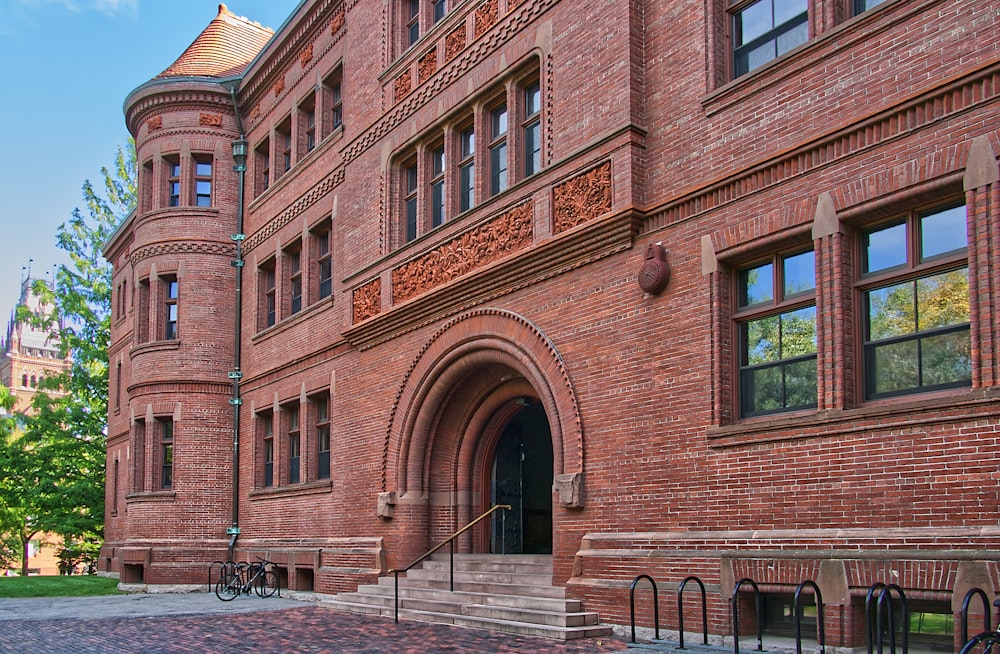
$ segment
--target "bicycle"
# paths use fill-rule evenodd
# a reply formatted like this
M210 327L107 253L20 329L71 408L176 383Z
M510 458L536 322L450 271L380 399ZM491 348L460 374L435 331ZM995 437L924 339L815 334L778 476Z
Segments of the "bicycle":
M254 563L228 564L224 566L219 579L215 587L215 593L221 601L230 601L242 594L249 595L253 590L260 598L271 597L276 593L280 594L279 580L277 574L268 566L275 566L273 562L261 559Z

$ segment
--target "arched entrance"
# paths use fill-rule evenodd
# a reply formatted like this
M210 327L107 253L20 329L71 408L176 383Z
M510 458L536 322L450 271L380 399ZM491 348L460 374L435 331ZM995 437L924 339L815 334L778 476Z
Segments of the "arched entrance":
M553 459L551 431L543 409L537 401L520 398L516 401L520 408L506 423L493 450L490 480L490 492L491 504L508 504L512 510L495 513L491 519L491 552L505 554L550 554L552 550L552 501Z
M517 510L513 525L494 527L493 518L480 522L456 541L457 551L474 553L501 552L551 552L560 548L559 508L581 507L583 444L580 415L572 383L554 346L532 323L517 315L500 309L482 309L458 316L441 326L416 356L401 385L386 434L380 502L380 516L391 520L401 537L397 556L401 562L439 543L489 509L510 490L516 488ZM503 535L508 527L516 533L516 538Z

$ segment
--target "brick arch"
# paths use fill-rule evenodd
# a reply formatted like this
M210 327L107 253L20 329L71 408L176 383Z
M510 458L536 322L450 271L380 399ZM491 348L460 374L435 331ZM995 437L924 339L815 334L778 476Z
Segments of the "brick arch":
M570 378L555 346L538 327L522 316L506 310L484 308L457 316L443 325L427 342L415 357L397 394L384 443L382 471L382 491L393 489L401 495L428 493L428 465L430 452L442 444L434 442L440 419L459 386L478 370L508 370L513 377L522 377L542 406L549 421L552 440L554 475L583 472L583 445L580 412ZM477 416L478 407L470 404L466 409L465 426L470 427L483 424ZM468 455L470 443L456 442L454 451ZM506 382L499 378L495 385L501 386Z

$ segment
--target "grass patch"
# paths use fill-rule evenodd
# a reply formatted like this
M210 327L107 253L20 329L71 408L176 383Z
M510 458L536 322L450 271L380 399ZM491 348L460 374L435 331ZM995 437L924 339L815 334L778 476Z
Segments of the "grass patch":
M113 578L101 577L94 575L81 575L77 576L54 576L0 577L0 598L57 597L75 597L120 594L117 588L118 580Z

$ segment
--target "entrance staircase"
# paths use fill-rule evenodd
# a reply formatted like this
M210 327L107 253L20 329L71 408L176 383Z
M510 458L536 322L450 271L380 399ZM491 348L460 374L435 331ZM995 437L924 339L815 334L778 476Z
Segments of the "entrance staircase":
M583 611L581 601L566 598L564 588L552 585L552 558L544 555L501 555L455 554L454 592L449 590L449 554L437 554L399 578L399 618L565 640L610 636L612 632L610 625L600 625L597 613ZM393 617L394 613L394 576L380 577L378 584L360 586L357 591L338 594L334 600L324 602L342 610Z

